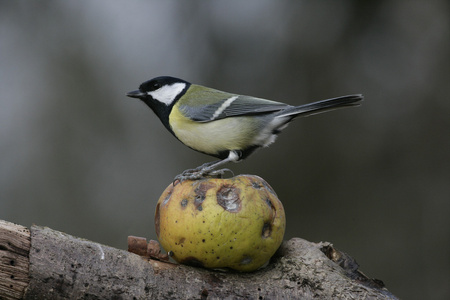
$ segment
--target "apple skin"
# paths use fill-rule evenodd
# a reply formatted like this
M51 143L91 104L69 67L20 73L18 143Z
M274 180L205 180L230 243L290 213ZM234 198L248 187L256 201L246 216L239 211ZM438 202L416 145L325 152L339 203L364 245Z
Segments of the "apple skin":
M274 191L262 178L252 175L240 175L228 179L210 178L192 181L187 180L177 184L170 184L162 194L157 204L155 216L155 228L160 243L165 250L170 253L175 261L184 264L208 268L229 268L234 270L248 272L256 270L262 266L271 258L283 241L286 222L284 208Z

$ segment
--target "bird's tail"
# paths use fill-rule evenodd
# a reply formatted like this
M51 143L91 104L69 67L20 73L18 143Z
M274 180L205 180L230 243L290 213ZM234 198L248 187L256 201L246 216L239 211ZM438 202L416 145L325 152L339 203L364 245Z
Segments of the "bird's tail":
M306 116L316 114L340 108L351 106L358 106L363 99L363 95L359 94L350 95L333 98L315 102L293 107L284 110L276 117L280 117L293 116L291 117Z

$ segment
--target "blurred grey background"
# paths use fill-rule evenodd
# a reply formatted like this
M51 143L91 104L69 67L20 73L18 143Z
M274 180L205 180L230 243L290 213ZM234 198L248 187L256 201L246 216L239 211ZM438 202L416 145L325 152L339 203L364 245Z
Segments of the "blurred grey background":
M144 103L124 96L144 81L160 75L170 75L222 90L297 104L353 93L364 93L365 101L361 107L341 110L301 119L291 124L271 147L260 151L242 163L230 165L234 172L256 174L267 180L277 192L287 211L287 230L285 238L301 237L311 241L328 241L357 260L366 275L383 280L390 291L403 299L450 299L450 78L450 5L447 1L102 1L0 1L0 218L27 226L38 224L123 249L129 234L155 239L153 219L155 205L160 195L177 173L214 159L186 148L168 133Z

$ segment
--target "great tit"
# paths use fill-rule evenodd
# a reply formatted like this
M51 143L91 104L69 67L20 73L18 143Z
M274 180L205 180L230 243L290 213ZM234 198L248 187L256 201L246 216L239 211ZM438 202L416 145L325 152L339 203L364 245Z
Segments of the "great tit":
M292 106L287 104L254 97L234 94L190 83L184 80L172 77L163 76L152 79L141 84L138 90L127 93L127 96L140 99L151 108L168 130L182 143L194 150L219 158L220 160L207 163L196 168L187 170L177 176L175 180L197 179L207 176L217 176L229 169L216 170L217 167L229 162L237 162L246 158L260 147L266 147L273 143L280 132L287 127L288 123L298 116L306 116L344 107L359 105L364 96L358 94L339 97L297 106Z

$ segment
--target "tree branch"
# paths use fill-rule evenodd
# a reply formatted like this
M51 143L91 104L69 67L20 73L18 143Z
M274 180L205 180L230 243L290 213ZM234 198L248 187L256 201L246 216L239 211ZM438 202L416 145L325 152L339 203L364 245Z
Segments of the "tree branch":
M172 299L235 299L239 298L252 299L327 299L331 298L350 299L398 299L383 286L381 281L369 279L357 269L358 265L351 257L337 250L329 243L313 243L297 238L285 241L267 266L255 272L243 273L208 270L145 258L135 254L78 238L47 228L32 226L31 233L24 227L0 220L0 299Z

